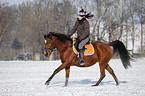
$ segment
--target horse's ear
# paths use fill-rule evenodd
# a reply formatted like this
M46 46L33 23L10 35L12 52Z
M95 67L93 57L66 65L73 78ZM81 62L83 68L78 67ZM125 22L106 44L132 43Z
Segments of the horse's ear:
M50 38L52 38L52 32L50 32L49 35Z
M46 35L42 33L44 37Z

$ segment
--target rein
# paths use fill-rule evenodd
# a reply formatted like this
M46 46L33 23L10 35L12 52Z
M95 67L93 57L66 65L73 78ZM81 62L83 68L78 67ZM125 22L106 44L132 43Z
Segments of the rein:
M48 49L49 54L51 54L52 53L54 49L52 47L53 42L52 38L50 36L51 41L51 45L50 48L46 48L45 46L46 51ZM60 48L56 49L59 50L60 50L64 48L72 47L74 45L72 40L71 45ZM55 39L54 41L57 40L59 39Z
M65 48L72 47L73 45L72 43L71 45L60 48L56 49L59 50Z
M48 51L50 55L52 51L53 53L52 45L53 41L51 37L50 40L51 38L51 46L52 47L48 48L45 47L46 51L47 49ZM48 49L49 49L50 50L48 50Z

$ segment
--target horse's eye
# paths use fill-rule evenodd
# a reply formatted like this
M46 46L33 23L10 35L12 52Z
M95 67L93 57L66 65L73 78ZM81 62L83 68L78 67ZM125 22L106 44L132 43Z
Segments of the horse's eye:
M43 41L46 43L47 43L47 40Z

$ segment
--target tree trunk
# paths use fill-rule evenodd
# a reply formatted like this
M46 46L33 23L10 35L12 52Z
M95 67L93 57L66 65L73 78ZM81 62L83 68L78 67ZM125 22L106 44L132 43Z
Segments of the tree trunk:
M144 54L143 50L144 52L143 43L143 25L141 20L141 57L143 57L143 52Z
M135 27L134 29L135 25L134 27L133 15L132 17L132 55L134 53L134 49L135 39L135 29L134 31Z
M128 30L127 19L126 21L126 26L127 24L126 29L126 47L128 50Z

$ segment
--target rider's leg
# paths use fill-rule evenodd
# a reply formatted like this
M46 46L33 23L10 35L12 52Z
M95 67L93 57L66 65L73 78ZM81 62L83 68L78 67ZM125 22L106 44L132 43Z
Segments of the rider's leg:
M80 50L79 51L80 62L80 66L84 66L85 65L84 58L84 50L82 49Z
M89 37L86 37L86 38L80 41L78 45L79 53L80 61L80 65L83 66L85 65L84 58L84 49L83 48L88 41L89 43Z

